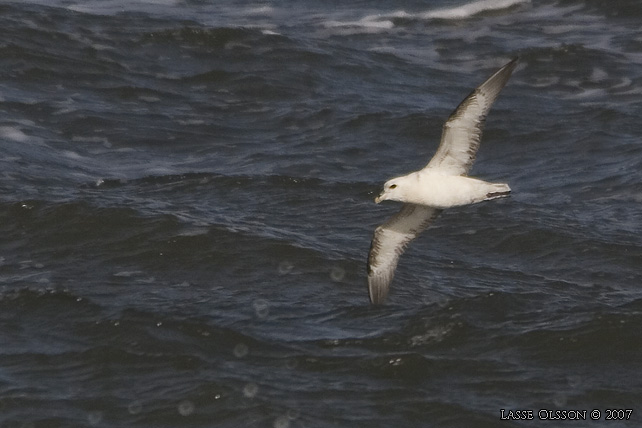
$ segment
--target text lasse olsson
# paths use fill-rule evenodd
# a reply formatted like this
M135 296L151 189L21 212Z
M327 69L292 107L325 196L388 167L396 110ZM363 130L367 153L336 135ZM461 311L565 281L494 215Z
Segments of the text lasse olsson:
M528 409L516 409L512 410L500 409L500 420L532 420L536 417L541 420L587 420L587 410L572 410L556 409L558 410L540 409L536 414L534 410Z

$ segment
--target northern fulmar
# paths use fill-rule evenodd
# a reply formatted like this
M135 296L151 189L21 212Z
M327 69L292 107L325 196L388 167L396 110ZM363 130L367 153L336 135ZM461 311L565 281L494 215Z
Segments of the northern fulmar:
M507 184L486 182L467 175L475 159L486 117L493 103L516 67L518 58L515 58L501 68L465 98L444 124L440 144L434 156L423 169L406 175L388 180L379 196L375 198L376 204L387 199L404 203L400 211L375 230L368 257L368 285L370 300L373 304L382 304L387 296L399 258L408 244L433 222L445 208L467 205L508 196L512 190Z

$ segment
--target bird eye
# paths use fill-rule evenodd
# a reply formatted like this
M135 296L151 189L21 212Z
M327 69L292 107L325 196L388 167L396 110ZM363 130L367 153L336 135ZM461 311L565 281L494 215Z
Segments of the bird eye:
M394 189L398 186L395 184L391 184L389 188L392 189Z

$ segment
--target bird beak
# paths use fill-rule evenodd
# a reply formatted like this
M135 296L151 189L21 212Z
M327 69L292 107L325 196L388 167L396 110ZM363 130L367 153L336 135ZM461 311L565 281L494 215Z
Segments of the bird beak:
M383 197L384 196L383 191L381 194L374 199L374 202L378 204L383 200L384 200Z

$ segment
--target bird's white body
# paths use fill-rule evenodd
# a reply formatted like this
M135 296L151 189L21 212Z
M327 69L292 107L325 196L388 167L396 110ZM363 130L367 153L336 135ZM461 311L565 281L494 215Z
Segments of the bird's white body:
M457 176L443 174L429 169L419 171L390 180L385 185L383 194L377 200L391 200L442 209L472 204L504 196L510 192L510 187L503 183L491 183L471 177L457 175Z

